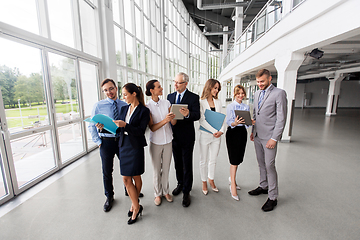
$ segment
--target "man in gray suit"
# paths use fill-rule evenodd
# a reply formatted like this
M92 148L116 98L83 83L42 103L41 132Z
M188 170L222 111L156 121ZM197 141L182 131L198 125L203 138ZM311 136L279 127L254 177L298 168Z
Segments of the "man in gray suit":
M287 107L287 99L285 91L274 86L270 83L272 78L269 71L265 69L262 69L257 72L256 77L257 84L260 89L255 94L253 116L255 122L249 139L254 142L260 173L260 183L258 188L248 192L251 195L269 194L266 202L262 207L263 212L272 211L277 204L278 190L277 172L275 166L275 160L277 148L277 142L281 140L282 135L286 121Z

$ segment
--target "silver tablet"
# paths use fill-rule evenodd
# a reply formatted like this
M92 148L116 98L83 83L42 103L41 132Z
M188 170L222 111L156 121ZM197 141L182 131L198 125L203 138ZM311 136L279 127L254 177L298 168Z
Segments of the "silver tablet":
M250 113L249 111L235 110L235 114L237 117L238 115L240 119L242 117L245 121L245 125L252 125L252 123Z
M184 119L184 116L180 113L180 109L184 107L185 108L186 108L187 110L188 106L187 104L173 104L171 107L170 111L174 113L175 114L175 118L173 119L180 120Z

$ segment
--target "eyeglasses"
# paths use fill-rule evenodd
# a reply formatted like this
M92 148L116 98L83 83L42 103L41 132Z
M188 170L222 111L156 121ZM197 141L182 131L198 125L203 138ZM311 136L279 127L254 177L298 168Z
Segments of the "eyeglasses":
M180 85L185 83L187 82L178 82L174 80L174 82L173 80L174 84Z
M114 90L116 88L112 87L108 88L110 89L104 89L103 92L106 93Z

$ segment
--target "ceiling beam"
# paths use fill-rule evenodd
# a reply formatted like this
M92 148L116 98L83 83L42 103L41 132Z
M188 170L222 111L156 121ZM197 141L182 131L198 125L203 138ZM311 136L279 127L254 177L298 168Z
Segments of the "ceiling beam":
M201 11L196 8L193 6L188 6L188 11L190 15L201 20L207 21L212 23L215 24L225 26L230 26L228 27L233 28L235 27L235 23L229 18L213 13L210 11Z
M204 4L203 5L202 0L197 0L197 8L200 10L215 10L229 8L242 7L246 7L248 4L248 2L237 2L227 3L209 4Z
M204 35L207 36L221 35L226 34L230 34L234 31L223 31L219 32L205 32Z

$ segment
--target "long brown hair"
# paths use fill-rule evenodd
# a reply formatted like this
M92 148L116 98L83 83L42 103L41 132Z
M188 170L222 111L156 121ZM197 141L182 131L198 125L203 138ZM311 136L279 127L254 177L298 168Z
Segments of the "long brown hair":
M207 99L211 94L211 90L213 89L216 84L217 82L219 86L219 88L218 93L213 97L216 99L218 99L218 94L221 90L221 85L219 81L215 79L208 79L206 83L205 84L201 97L201 99Z
M144 97L141 87L136 85L133 83L128 83L124 85L123 88L125 88L127 92L129 92L131 94L136 93L137 100L144 106L145 106Z

